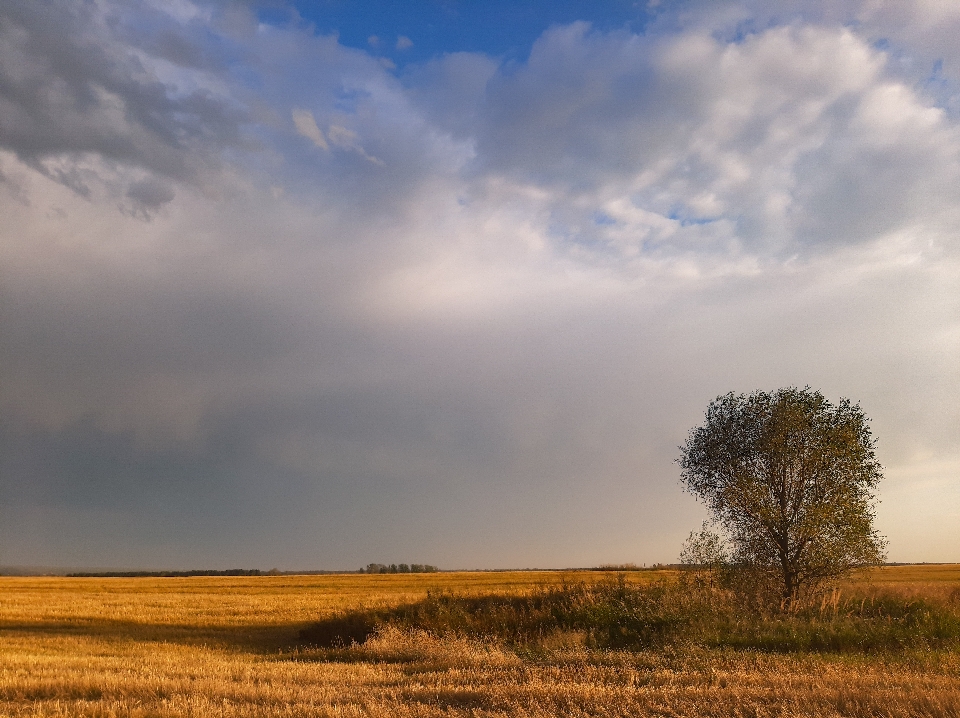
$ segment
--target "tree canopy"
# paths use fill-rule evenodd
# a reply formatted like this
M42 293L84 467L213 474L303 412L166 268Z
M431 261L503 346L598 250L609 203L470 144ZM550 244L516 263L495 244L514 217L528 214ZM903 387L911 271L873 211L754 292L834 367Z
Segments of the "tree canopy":
M679 460L685 488L705 503L715 524L721 529L729 563L754 570L777 589L788 604L802 593L859 566L877 564L884 559L885 540L873 529L875 492L883 471L875 456L875 441L861 407L844 398L834 406L818 390L790 388L769 392L758 391L748 395L729 393L714 400L707 408L704 425L691 429Z

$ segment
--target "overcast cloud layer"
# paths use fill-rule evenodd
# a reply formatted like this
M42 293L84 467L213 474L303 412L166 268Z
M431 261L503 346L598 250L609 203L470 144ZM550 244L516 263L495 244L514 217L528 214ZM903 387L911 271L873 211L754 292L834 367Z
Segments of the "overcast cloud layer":
M804 384L859 401L872 420L886 474L877 520L894 560L960 561L960 4L923 1L878 3L680 3L648 10L644 33L595 31L587 21L548 27L523 61L454 52L401 67L314 31L291 10L289 22L259 24L252 10L183 2L12 2L0 5L0 563L128 567L355 568L368 562L426 562L446 567L566 566L673 560L703 511L678 485L677 448L717 394Z

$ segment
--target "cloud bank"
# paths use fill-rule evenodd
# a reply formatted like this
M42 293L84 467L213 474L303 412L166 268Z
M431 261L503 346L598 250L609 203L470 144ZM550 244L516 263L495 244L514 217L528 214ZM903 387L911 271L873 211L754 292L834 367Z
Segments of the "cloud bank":
M878 520L895 560L959 560L960 430L960 88L959 14L940 4L802 3L770 9L748 3L678 4L651 16L643 33L595 31L586 21L547 28L524 61L455 52L397 70L298 21L266 25L247 9L188 2L137 6L103 0L92 4L7 2L0 14L0 228L0 563L164 567L356 567L371 561L422 561L446 567L556 566L672 560L702 511L678 486L675 448L718 393L805 384L860 401L872 420L887 473Z

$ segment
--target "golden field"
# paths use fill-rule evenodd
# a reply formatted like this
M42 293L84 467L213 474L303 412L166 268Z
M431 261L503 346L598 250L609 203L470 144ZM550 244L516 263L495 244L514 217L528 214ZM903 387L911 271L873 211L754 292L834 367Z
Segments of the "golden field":
M400 604L422 598L430 588L466 594L519 593L549 582L601 580L602 574L541 572L436 573L432 574L159 578L0 578L0 715L21 716L726 716L960 716L960 656L955 652L910 652L904 655L824 654L782 654L695 648L632 652L589 650L563 636L536 654L522 655L494 643L390 630L360 646L335 651L297 647L298 630L321 618L349 608ZM887 567L856 577L854 586L890 587L918 595L960 586L960 565ZM650 581L657 572L626 573L628 581Z

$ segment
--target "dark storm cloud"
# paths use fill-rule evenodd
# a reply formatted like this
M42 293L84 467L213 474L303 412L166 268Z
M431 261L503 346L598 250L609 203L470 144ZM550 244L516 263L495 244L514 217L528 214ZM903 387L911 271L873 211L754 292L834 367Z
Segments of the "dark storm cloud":
M243 105L203 87L182 87L174 80L162 80L148 63L151 53L196 68L203 52L186 37L166 27L157 34L150 26L140 27L135 39L142 45L120 43L116 30L124 29L134 9L116 5L103 14L99 6L68 2L42 3L16 1L2 4L0 20L0 147L14 152L22 161L82 194L89 195L92 183L102 180L103 168L83 166L88 157L157 174L179 181L198 182L218 166L223 149L242 145L241 125L248 117ZM134 186L133 195L144 194Z
M127 191L126 196L134 202L142 212L148 212L157 209L170 202L174 199L175 193L170 184L151 178L132 183Z

